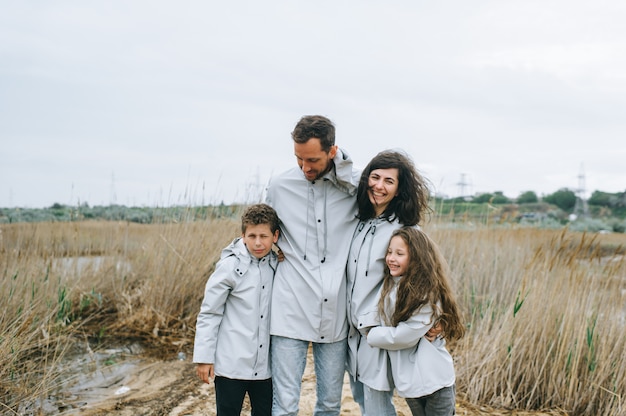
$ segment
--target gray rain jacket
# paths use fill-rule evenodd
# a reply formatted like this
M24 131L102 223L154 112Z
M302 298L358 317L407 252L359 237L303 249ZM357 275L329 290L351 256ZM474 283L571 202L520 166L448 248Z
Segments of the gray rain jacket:
M424 305L411 316L408 320L401 322L395 327L383 325L371 329L366 337L369 345L388 350L394 384L399 396L407 398L417 398L431 394L442 388L452 386L455 382L455 376L453 359L445 347L445 340L438 337L435 341L431 343L423 337L432 326L434 321L433 308L429 305ZM401 278L394 278L395 285L385 303L386 316L391 316L396 306L398 283Z
M385 257L391 236L394 231L402 226L397 219L392 221L380 217L364 221L360 221L356 229L352 240L350 254L347 265L348 295L348 320L349 325L347 370L355 379L376 390L383 391L390 391L394 389L387 351L369 345L365 338L365 329L380 325L378 302L384 275Z
M272 252L260 259L250 255L242 239L237 237L229 246L224 249L213 273L207 281L204 299L197 319L194 348L193 363L214 364L215 375L233 379L250 380L263 380L271 377L269 354L269 344L270 302L273 280L277 264L276 254Z
M357 223L356 191L360 175L353 167L352 161L344 151L338 149L334 162L334 168L320 179L309 182L297 166L271 179L267 192L267 202L276 210L281 221L281 233L277 244L286 256L275 277L272 301L271 334L301 340L323 343L337 342L347 337L346 302L346 263L353 231Z

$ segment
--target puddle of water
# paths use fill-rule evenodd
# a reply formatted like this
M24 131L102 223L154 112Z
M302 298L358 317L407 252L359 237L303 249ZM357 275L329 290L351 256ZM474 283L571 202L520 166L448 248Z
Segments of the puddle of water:
M62 384L44 399L39 399L29 403L23 403L18 410L19 414L28 415L63 415L79 414L82 407L94 405L106 399L126 393L130 389L124 384L135 368L143 362L140 356L142 349L139 345L132 345L98 351L93 351L87 346L67 356L54 370L61 374Z
M67 257L57 258L53 260L53 267L66 273L73 271L78 275L79 275L88 270L98 271L111 262L113 262L117 273L129 273L131 270L131 266L129 262L109 256L79 256L77 257Z

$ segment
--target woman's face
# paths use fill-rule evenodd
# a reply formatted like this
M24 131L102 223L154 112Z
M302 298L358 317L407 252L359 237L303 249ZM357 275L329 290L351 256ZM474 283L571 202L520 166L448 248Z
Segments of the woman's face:
M390 168L386 169L376 169L371 171L368 178L368 194L370 202L373 204L375 212L377 216L381 215L385 210L389 204L398 193L398 175L399 173L397 168Z

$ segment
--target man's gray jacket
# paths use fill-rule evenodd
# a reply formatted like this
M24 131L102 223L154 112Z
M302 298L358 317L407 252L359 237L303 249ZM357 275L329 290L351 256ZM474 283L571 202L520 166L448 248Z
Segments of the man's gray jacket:
M278 244L285 257L275 276L272 300L271 334L301 340L323 343L337 342L347 337L346 303L346 264L353 232L357 223L356 192L360 175L353 167L352 161L344 151L338 149L334 160L334 168L321 178L314 181L308 181L301 170L296 167L271 179L267 192L267 202L276 210L281 221L281 231Z

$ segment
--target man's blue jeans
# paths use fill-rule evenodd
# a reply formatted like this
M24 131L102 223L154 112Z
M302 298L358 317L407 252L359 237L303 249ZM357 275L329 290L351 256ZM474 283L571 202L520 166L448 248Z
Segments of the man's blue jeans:
M393 404L393 391L380 391L371 388L350 376L350 381L351 389L354 401L359 405L362 416L396 416L397 413Z
M272 336L270 346L273 387L273 399L272 416L294 416L298 414L302 378L305 369L307 354L310 342L277 336ZM346 339L333 343L312 343L316 379L317 399L314 411L314 416L338 416L340 411L347 347Z

